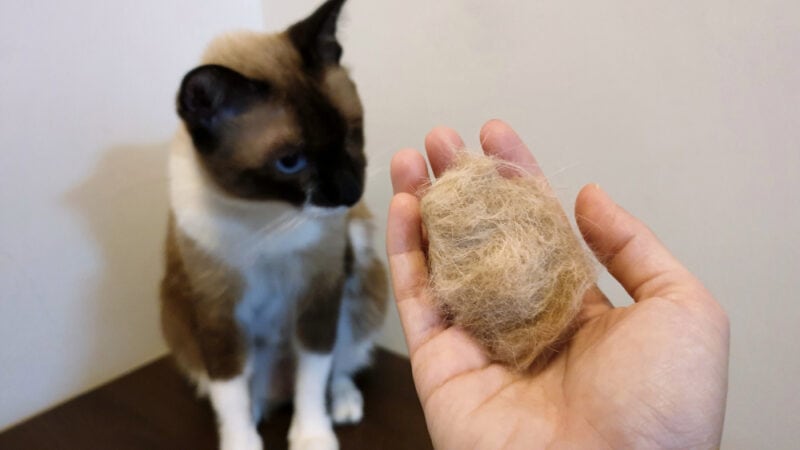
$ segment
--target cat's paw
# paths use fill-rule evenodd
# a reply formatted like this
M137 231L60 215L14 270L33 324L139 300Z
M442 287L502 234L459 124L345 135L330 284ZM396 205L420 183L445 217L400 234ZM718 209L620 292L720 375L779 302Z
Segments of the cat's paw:
M360 422L363 416L363 397L361 393L350 378L338 378L333 380L331 386L331 413L332 419L335 424L352 424Z
M299 431L293 428L289 434L289 450L339 450L338 440L332 429L323 429L303 431Z
M263 443L261 437L255 428L245 430L239 430L236 432L226 431L222 431L220 446L220 450L263 450Z

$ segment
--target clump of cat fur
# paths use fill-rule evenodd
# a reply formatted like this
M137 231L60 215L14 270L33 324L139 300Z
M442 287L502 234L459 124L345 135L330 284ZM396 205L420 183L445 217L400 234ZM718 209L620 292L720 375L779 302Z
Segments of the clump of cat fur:
M458 151L454 162L440 178L424 192L421 201L421 212L428 239L428 261L430 273L430 287L437 305L452 324L463 328L485 347L490 358L518 370L526 370L542 354L549 350L570 327L579 311L583 295L596 280L595 267L590 256L577 238L543 177L519 173L519 169L492 157Z

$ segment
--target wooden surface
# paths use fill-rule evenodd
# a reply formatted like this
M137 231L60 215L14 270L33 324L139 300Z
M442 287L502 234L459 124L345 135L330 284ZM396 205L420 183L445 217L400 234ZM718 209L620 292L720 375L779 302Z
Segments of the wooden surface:
M207 400L197 400L193 390L176 371L169 360L162 358L139 369L16 426L0 434L0 450L111 449L115 450L136 449L171 449L213 450L218 446L213 414ZM357 379L365 398L365 417L361 424L335 428L342 450L356 449L387 450L431 449L431 445L418 399L411 379L410 366L407 359L379 350L375 356L375 365ZM267 449L283 449L287 447L286 437L292 410L287 407L274 413L259 428Z

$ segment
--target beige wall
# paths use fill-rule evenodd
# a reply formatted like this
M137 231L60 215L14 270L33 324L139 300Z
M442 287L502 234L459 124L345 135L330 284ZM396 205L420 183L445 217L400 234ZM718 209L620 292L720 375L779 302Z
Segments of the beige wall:
M800 286L800 201L800 62L800 4L790 1L571 2L514 0L408 0L402 1L350 0L342 30L346 58L360 87L367 111L367 137L371 160L368 201L382 219L389 199L388 160L395 149L421 145L425 132L438 123L453 126L475 147L478 127L489 117L504 117L528 140L566 205L570 207L581 184L598 182L634 213L645 219L718 297L730 314L733 328L730 397L723 448L793 448L800 438L796 423L800 408L795 379L800 375L800 307L794 297ZM176 125L171 102L178 80L211 35L221 29L262 26L259 2L101 2L97 0L43 4L12 0L0 4L0 87L0 232L0 428L163 353L156 325L155 287L161 267L159 250L165 209L163 147ZM318 2L310 0L264 0L264 22L274 30L305 14ZM387 324L383 344L401 352L405 346L395 316ZM606 278L601 283L621 305L625 303L622 291Z
M212 35L235 26L261 27L263 9L259 1L161 1L111 2L98 0L50 1L3 0L0 4L0 252L0 429L158 356L165 350L158 331L156 289L162 266L160 248L166 220L165 145L176 127L173 99L181 75L196 62L205 43Z

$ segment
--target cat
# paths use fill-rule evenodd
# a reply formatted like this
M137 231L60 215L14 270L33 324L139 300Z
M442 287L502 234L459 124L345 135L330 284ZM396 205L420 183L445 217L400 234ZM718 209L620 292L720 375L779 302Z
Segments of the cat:
M280 33L240 32L219 37L209 45L201 65L184 76L177 97L177 110L182 122L169 151L170 213L166 246L166 269L161 288L162 332L174 358L202 394L208 395L217 418L220 446L223 450L250 450L264 448L256 427L271 405L293 399L294 411L288 438L291 450L339 448L331 423L357 423L363 416L363 398L351 377L366 364L386 311L387 285L385 270L373 248L371 214L361 200L365 181L363 110L355 85L340 63L342 48L336 37L337 22L344 0L328 0L311 15Z

